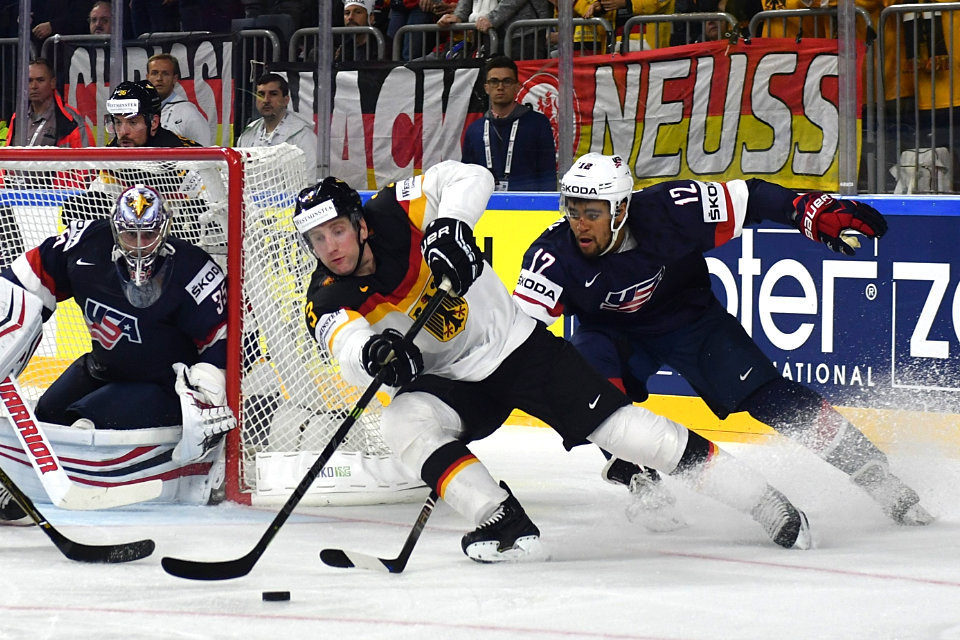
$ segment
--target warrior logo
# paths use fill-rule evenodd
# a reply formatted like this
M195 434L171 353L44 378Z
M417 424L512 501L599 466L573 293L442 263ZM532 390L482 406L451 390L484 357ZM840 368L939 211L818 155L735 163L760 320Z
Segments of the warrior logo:
M427 322L424 327L426 331L442 342L446 342L463 332L469 312L469 307L465 299L461 297L452 298L447 296L440 307ZM421 296L419 301L411 310L409 314L414 321L422 312L438 290L432 280L429 287Z
M111 351L124 336L132 343L138 344L142 342L137 318L123 313L117 310L91 299L87 299L84 306L84 315L91 337L102 345L106 349Z

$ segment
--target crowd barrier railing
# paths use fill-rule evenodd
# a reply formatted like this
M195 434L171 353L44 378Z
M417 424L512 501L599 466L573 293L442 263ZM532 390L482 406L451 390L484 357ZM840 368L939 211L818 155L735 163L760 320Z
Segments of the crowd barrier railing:
M960 152L960 70L956 57L960 40L960 3L902 4L885 8L880 15L879 67L884 71L879 77L878 95L881 107L878 111L878 160L887 191L898 193L955 193L960 190L960 172L956 163Z
M405 25L399 28L394 36L392 46L392 60L399 62L403 61L403 46L406 39L409 43L409 59L444 59L486 57L499 53L501 49L498 35L493 28L483 32L479 31L475 23L455 23L448 25L440 26L436 24Z
M344 26L342 27L332 27L331 31L335 42L341 42L339 46L353 50L353 58L357 60L358 52L362 50L366 51L366 59L373 60L386 60L386 39L379 29L372 26ZM317 27L297 29L291 38L287 54L287 62L316 61L316 51L319 38L319 31ZM357 36L366 36L365 42L359 44ZM371 56L373 48L377 52Z
M517 20L509 24L505 32L504 55L517 60L536 59L545 55L556 58L556 35L559 25L559 18ZM613 51L612 44L614 40L614 28L608 20L599 18L572 18L574 32L573 55L599 55ZM531 57L529 53L540 53Z

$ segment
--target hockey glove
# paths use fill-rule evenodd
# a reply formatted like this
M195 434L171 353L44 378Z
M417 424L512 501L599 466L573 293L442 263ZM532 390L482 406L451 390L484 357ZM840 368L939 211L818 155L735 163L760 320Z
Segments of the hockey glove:
M796 215L795 222L802 233L812 240L822 242L835 252L853 256L860 243L855 236L847 235L846 231L853 230L870 237L881 238L887 230L887 224L882 214L868 204L852 200L840 200L819 192L812 192L800 196L794 200Z
M172 453L172 461L183 464L201 459L211 450L219 444L225 433L236 426L236 419L232 411L226 404L225 381L222 371L214 366L206 363L199 363L189 367L182 363L175 363L173 367L176 375L175 389L180 399L183 425L181 441L177 444Z
M434 278L439 283L443 277L448 277L452 284L452 293L456 296L464 295L470 287L482 273L484 261L471 229L465 222L452 218L438 218L429 223L425 229L421 247L424 258Z
M366 372L372 376L380 375L380 379L386 386L399 387L412 381L420 374L424 366L422 355L417 346L411 342L404 343L403 336L399 331L392 329L387 329L383 333L374 335L369 338L363 347L361 357L363 366Z

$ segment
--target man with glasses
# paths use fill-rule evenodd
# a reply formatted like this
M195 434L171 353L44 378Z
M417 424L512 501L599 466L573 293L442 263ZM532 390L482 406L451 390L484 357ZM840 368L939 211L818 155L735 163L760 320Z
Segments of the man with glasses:
M547 117L533 109L530 105L518 103L516 99L519 89L517 66L513 60L505 56L495 56L487 62L485 70L485 90L489 98L489 108L482 119L475 121L467 128L462 145L462 162L484 166L494 175L497 191L555 191L557 187L556 151L552 127Z
M94 3L89 13L88 19L89 31L91 35L111 34L112 10L111 3L107 0L100 0Z

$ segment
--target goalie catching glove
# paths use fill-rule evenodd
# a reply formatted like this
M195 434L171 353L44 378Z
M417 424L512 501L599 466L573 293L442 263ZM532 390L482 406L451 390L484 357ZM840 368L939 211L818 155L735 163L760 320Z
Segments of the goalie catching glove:
M381 382L388 386L399 387L412 381L420 374L424 366L422 355L417 346L411 342L404 342L402 333L394 329L387 329L382 333L371 336L363 346L361 357L363 367L368 374L375 377L379 374Z
M183 464L198 460L219 444L225 433L236 426L236 419L232 411L226 404L225 378L222 370L208 363L198 363L190 367L182 363L176 363L172 365L176 375L175 389L180 399L182 413L183 431L181 439L172 452L173 461Z
M859 241L853 236L845 233L851 229L873 238L881 238L887 230L887 224L882 214L871 206L854 200L841 200L819 192L812 192L800 196L794 200L795 212L795 222L802 233L811 240L824 243L833 251L851 256L859 246Z
M454 218L437 218L425 226L421 249L425 260L435 280L439 282L445 277L449 278L452 285L451 293L456 296L463 296L482 273L484 261L471 229L466 223Z

